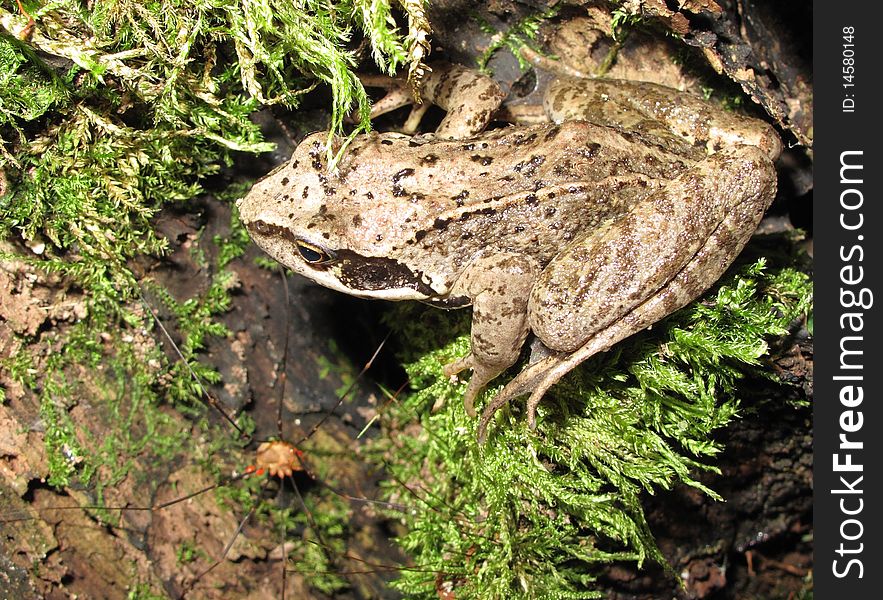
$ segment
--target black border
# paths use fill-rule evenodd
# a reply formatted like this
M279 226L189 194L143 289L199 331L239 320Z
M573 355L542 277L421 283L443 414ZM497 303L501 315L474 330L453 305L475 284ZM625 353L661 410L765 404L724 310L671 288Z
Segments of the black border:
M814 267L815 271L814 358L814 600L883 598L878 577L882 571L880 547L883 543L880 526L881 450L879 440L883 438L879 393L881 365L876 347L879 342L880 323L876 304L883 302L881 255L880 184L883 174L878 153L880 97L877 88L882 58L880 21L868 12L877 3L837 2L814 2L813 48L814 64ZM844 306L840 295L867 289L874 297L867 308ZM844 347L863 353L848 356L855 369L841 370L841 339L853 335ZM859 450L838 449L842 432L841 414L844 426L857 430L845 433L849 441L863 444ZM834 454L842 464L851 453L851 463L863 465L861 471L835 471ZM861 183L841 182L841 158L853 165L861 163L864 168L845 171L846 179L862 179ZM858 390L845 391L846 407L841 401L841 389L850 383L863 388L863 401L857 402ZM852 327L862 324L861 331L854 331L840 320L844 313L862 313L850 322ZM844 191L847 204L863 199L859 208L843 210L840 198ZM862 523L846 523L844 533L849 536L862 535L851 541L841 537L841 525L850 518ZM862 226L851 231L841 226L841 215L849 226L858 225L860 212ZM844 36L844 27L853 27L852 47ZM844 77L843 66L854 66L852 81ZM855 101L854 111L844 110L844 99ZM843 375L862 377L853 381L835 379ZM843 282L860 274L863 280L856 283ZM854 515L845 515L843 510L855 511L862 510ZM851 487L861 493L841 493ZM836 577L835 569L846 576Z

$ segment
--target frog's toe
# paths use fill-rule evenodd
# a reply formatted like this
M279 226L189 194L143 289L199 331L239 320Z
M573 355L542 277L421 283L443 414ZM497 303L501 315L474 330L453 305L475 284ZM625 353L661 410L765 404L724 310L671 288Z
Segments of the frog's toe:
M555 353L529 365L497 394L485 408L480 419L478 431L478 440L481 445L486 439L487 429L494 416L499 409L510 401L525 394L530 394L526 406L528 425L533 431L536 427L536 410L545 393L571 368L562 369L561 365L565 362L566 355Z
M536 363L527 368L508 384L495 396L491 400L483 411L479 422L478 431L478 441L480 445L486 441L487 429L490 423L497 411L510 401L515 398L531 391L532 387L532 383L539 370L536 366L541 363Z
M443 368L443 373L446 377L450 378L465 370L469 369L473 372L463 396L464 407L468 415L474 419L477 415L474 406L475 400L488 383L499 375L503 369L493 366L483 364L471 353L466 356L453 362L446 364Z
M468 369L474 369L474 359L471 352L467 355L443 366L443 375L447 378L452 379L461 372ZM474 400L480 390L476 390L474 386L479 385L474 374L470 379L466 392L464 394L464 406L468 415L473 418L477 415L474 407ZM442 406L438 400L433 407L432 412L436 412Z
M451 378L463 371L467 369L471 369L473 361L471 352L465 356L444 365L442 370L443 374L446 378Z
M477 440L479 445L483 445L486 441L487 437L487 430L490 422L497 411L505 402L503 402L498 404L492 403L485 407L484 411L483 411L479 422L478 429Z
M474 403L476 398L483 388L485 384L478 381L474 375L470 380L463 398L464 408L467 414L470 418L474 418L478 415L474 407Z
M564 375L554 370L545 374L542 379L536 386L531 393L526 405L528 425L532 431L536 429L536 415L537 407L547 391Z

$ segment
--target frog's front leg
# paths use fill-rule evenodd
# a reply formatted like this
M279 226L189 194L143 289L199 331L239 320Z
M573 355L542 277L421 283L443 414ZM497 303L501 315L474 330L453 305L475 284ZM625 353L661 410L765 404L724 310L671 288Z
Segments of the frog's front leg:
M533 258L515 253L499 253L488 256L479 256L467 267L454 286L451 296L467 296L472 299L473 310L470 354L445 366L444 374L450 377L466 369L472 369L472 375L464 395L465 412L475 418L474 399L488 383L516 362L528 333L528 302L531 288L539 272L539 267Z
M498 408L521 394L532 393L527 403L528 423L534 426L536 408L544 393L561 377L583 361L643 329L695 299L721 276L745 245L775 195L775 170L766 153L755 147L738 147L709 157L634 208L627 215L565 249L545 269L532 289L529 310L531 329L546 346L560 352L527 367L497 395L484 410L479 425L479 442L484 440L488 424Z

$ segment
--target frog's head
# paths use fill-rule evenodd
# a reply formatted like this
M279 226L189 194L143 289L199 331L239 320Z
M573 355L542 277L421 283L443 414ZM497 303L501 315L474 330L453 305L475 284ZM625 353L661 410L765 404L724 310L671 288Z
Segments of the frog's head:
M241 220L253 241L273 258L294 271L326 287L359 297L393 300L426 300L440 295L423 272L390 251L390 244L380 232L389 231L389 221L376 214L368 215L366 211L380 212L372 207L376 202L362 204L349 193L337 193L337 177L328 173L324 162L326 133L321 132L310 136L300 144L289 162L278 167L258 182L237 204Z

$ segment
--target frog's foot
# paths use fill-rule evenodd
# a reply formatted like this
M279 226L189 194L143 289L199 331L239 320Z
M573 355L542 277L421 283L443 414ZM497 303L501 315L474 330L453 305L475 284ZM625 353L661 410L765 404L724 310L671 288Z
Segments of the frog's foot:
M385 96L372 103L370 114L371 120L406 106L411 106L411 111L400 132L409 135L415 134L424 115L431 104L426 102L416 103L412 94L405 81L384 76L366 75L360 75L359 77L365 87L380 88L386 90ZM358 122L359 116L355 112L349 119L354 122Z
M480 445L486 441L488 425L498 410L513 399L530 392L531 396L528 402L528 423L532 430L536 427L536 407L545 392L565 374L567 370L552 377L552 374L558 371L556 367L563 363L561 353L545 358L528 366L523 370L499 392L483 410L478 427L478 441Z
M488 383L499 375L508 366L501 368L483 364L470 352L468 355L444 366L443 372L446 377L450 378L467 369L471 369L473 372L463 396L464 407L467 414L473 418L477 416L474 406L475 400L480 393ZM433 411L437 410L440 406L433 406Z
M417 131L421 120L431 103L448 112L435 131L437 137L448 139L464 139L482 132L495 114L505 96L499 85L495 80L472 69L448 63L437 62L433 64L420 89L422 100L415 100L404 80L373 76L359 76L364 86L387 89L387 94L372 106L371 114L373 118L407 105L414 105L401 132L412 135Z
M596 353L605 351L617 342L634 333L630 321L624 320L598 334L573 353L556 353L529 365L502 389L484 409L479 422L478 431L478 443L483 444L486 439L488 426L497 411L511 400L525 394L530 393L526 406L528 425L532 430L536 428L536 410L545 393L566 374Z
M540 268L533 257L511 252L501 252L490 256L479 256L466 268L458 280L452 293L454 297L462 295L472 299L473 316L470 340L471 351L467 356L445 366L444 373L449 377L469 368L473 372L464 395L464 404L466 411L471 417L475 417L474 400L485 386L517 361L529 331L528 322L528 300L531 287Z
M656 321L660 311L668 309L654 298L639 307L625 318L594 336L573 353L556 353L529 365L511 381L504 388L485 408L479 421L478 434L479 444L483 444L486 439L488 425L498 410L512 399L525 394L530 394L526 404L528 426L533 431L536 427L536 413L538 405L548 390L565 375L589 358L600 352L605 352L615 344ZM683 305L689 302L691 298L683 301Z

